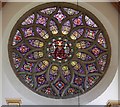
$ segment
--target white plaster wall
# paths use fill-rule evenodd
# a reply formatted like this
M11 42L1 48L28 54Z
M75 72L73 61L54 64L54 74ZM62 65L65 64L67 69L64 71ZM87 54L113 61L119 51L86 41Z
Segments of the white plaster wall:
M0 9L0 59L2 59L2 11ZM2 60L0 60L0 105L2 105Z
M103 105L107 104L108 100L118 100L118 70L112 82L109 87L104 91L106 92L104 92L96 99L87 104L88 105L97 105L95 104L99 105Z
M22 89L22 88L26 88L28 95L27 97L20 93L24 93L19 91L13 86L13 83L8 80L11 78L13 78L5 74L6 70L6 69L11 71L11 68L7 67L10 65L6 65L3 61L3 70L0 70L3 72L2 77L3 82L2 87L3 91L2 89L3 96L2 94L2 104L6 104L5 99L6 98L22 98L23 104L25 105L29 104L30 105L39 104L39 105L44 103L45 104L50 104L49 102L48 103L46 98L46 102L39 101L39 102L32 101L32 100L28 98L32 97L30 95L31 91L27 89L25 86L20 83L19 86L21 86L21 91ZM108 22L112 23L111 24L110 27L111 25L112 30L116 32L114 36L116 36L118 33L118 19L117 12L112 6L110 3L88 3L89 5L95 7L90 10L94 13L95 12L94 8L101 12L107 19L108 17ZM87 104L90 105L102 105L106 104L107 101L111 99L114 100L118 99L118 73L116 73L116 75L113 80L112 82L105 92L102 94L96 99L89 103ZM8 28L8 25L11 20L17 13L17 12L21 11L22 8L29 5L29 3L7 3L3 9L3 15L2 13L3 19L3 23L2 27L3 29L3 34L6 34L6 28ZM67 102L67 104L77 104L77 101L72 102L69 99L64 101L62 100L57 101L55 100L50 100L50 99L48 100L52 103L51 104L65 104L64 102L68 101ZM15 76L13 73L13 77L17 79L13 82L18 82L19 81ZM3 35L3 39L10 37L7 35ZM103 17L100 16L102 14L99 14L99 18L101 21ZM34 93L33 94L34 98L35 96L37 97L39 96ZM9 60L6 58L5 59L7 60L7 64L9 64ZM2 47L4 50L4 48L7 49L6 47ZM107 27L107 25L103 25L106 27ZM3 57L6 57L6 56L3 55ZM116 41L112 40L115 42L118 42ZM111 78L111 77L112 76L108 77ZM117 46L116 48L118 49ZM1 56L1 52L0 54Z

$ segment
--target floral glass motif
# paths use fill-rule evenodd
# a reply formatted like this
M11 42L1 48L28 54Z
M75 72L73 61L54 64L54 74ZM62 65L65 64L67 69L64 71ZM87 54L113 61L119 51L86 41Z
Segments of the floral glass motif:
M62 34L67 35L69 32L71 28L71 26L70 21L67 21L67 22L63 24L62 29Z
M31 27L29 28L22 28L22 30L24 33L24 35L25 37L34 36L33 28Z
M92 27L96 27L98 26L94 23L96 22L94 22L87 16L85 16L85 20L87 25Z
M71 39L74 40L79 39L82 35L84 30L83 29L79 29L74 31L73 32L70 36Z
M80 12L70 8L64 8L65 11L70 15L74 15L79 13Z
M20 31L18 29L13 39L13 44L11 45L15 45L22 41L22 37Z
M61 23L64 18L67 17L62 13L63 12L59 9L56 15L53 16L58 20L59 23Z
M110 43L108 35L104 27L100 22L93 14L81 7L73 4L67 3L47 3L34 8L34 9L29 11L22 16L17 22L11 33L9 41L8 49L10 61L12 67L16 75L22 83L37 94L52 98L69 98L83 94L90 90L99 83L99 82L105 74L108 68L110 62L111 52Z
M41 41L37 39L29 39L29 41L28 41L30 45L36 48L42 48L44 45L45 44Z
M83 17L81 14L80 16L72 19L74 24L72 25L75 27L81 25L83 25L82 21L82 17Z
M56 7L52 7L54 8L47 8L43 10L41 10L41 12L49 15L53 13L56 9Z
M50 23L50 30L52 33L53 34L57 34L58 33L58 29L54 21L51 20Z
M13 63L15 66L15 68L18 68L19 67L22 60L20 56L18 56L20 55L14 52L12 54L13 59Z
M63 39L62 41L62 38L58 38L58 40L54 39L53 38L51 43L50 41L48 44L47 52L48 50L48 57L52 57L53 62L54 61L58 60L58 62L59 62L66 61L64 62L68 61L68 58L72 57L72 55L73 49L71 48L72 44L70 42L69 43L67 39Z
M46 21L47 23L48 18L46 18L38 14L37 15L37 19L36 23L38 24L42 24L42 25L46 26Z
M46 39L50 38L49 37L48 33L44 30L39 27L37 27L36 30L38 34L39 34L41 38Z
M92 39L95 39L96 35L98 31L96 29L95 31L93 30L87 29L86 32L85 37Z
M30 16L26 19L24 19L26 20L22 22L22 25L26 25L33 24L35 16L33 13L31 16Z
M102 33L100 33L98 37L98 43L104 47L105 48L106 48L106 44L105 39Z

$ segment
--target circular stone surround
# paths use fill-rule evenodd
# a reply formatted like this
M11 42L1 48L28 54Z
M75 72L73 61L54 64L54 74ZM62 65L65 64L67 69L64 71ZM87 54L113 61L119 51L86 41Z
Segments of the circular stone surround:
M111 54L111 49L109 40L108 35L104 27L98 19L91 13L85 9L79 6L67 3L63 5L60 3L48 3L36 7L32 9L23 15L18 21L15 25L12 31L10 36L8 48L10 61L12 67L15 73L22 83L26 85L28 88L41 95L53 98L70 98L79 95L81 95L92 89L102 78L105 74L109 65ZM55 54L51 56L55 58L50 58L51 51L49 47L49 43L52 44L55 39L59 45L60 44L67 40L70 51L68 51L70 55L65 53L65 46L60 47L61 45L55 46L55 50L52 52ZM58 51L58 47L62 49L62 51ZM66 54L67 57L63 56Z

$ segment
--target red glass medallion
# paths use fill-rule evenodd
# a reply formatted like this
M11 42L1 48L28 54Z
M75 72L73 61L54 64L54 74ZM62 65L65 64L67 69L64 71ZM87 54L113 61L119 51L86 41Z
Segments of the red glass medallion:
M57 59L64 59L68 56L67 55L65 52L64 45L63 47L63 42L61 41L56 41L56 48L54 52L54 58Z
M49 46L48 50L49 52L49 56L50 56L55 60L64 60L62 59L67 60L69 56L70 57L71 57L71 53L72 51L71 46L72 44L65 40L57 40L53 39L51 44L50 42L49 45L47 46Z
M81 24L81 20L78 18L74 20L74 24L79 25Z

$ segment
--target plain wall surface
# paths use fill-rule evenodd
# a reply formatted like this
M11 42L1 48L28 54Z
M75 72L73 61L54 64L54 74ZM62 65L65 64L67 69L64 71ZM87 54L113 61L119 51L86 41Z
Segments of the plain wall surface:
M2 59L2 11L0 9L0 59ZM0 105L2 105L2 60L0 60Z
M7 64L3 62L3 70L0 70L3 72L2 77L3 82L2 87L3 91L2 89L3 96L2 94L2 102L3 106L5 103L6 105L5 98L21 98L23 102L23 105L36 105L37 102L37 105L43 104L47 104L49 105L50 103L47 102L47 99L46 100L46 102L42 102L42 98L41 101L37 101L35 102L29 99L30 96L27 97L20 93L23 93L19 91L14 88L13 84L9 81L8 76L5 72L4 69L5 67L7 70L7 66L9 71L13 69L9 69L8 65L5 65ZM108 88L97 98L88 104L89 105L104 105L106 104L108 100L117 100L118 98L118 74L117 72L112 82ZM112 25L112 26L117 35L118 33L118 19L117 12L114 8L110 3L87 3L92 6L102 13L108 20ZM3 16L2 22L3 22L2 26L3 30L3 33L5 33L8 26L8 24L15 15L16 14L23 8L28 5L30 4L28 3L7 3L3 9L2 18ZM65 103L63 102L66 102L68 104L77 104L77 100L76 102L72 102L69 99L64 101L62 100L55 100L49 99L49 100L51 103L52 104L59 104L64 105ZM33 93L34 96L39 97L36 94L29 90L28 93ZM20 84L21 88L22 91L22 88L26 88L26 90L28 90L24 85ZM10 36L8 35L4 35L3 38L3 39ZM12 75L16 78L16 82L19 81L15 76L14 74ZM9 65L9 59L6 58L6 59ZM107 25L103 25L106 27L107 27ZM107 77L110 78L111 78L111 76ZM98 17L101 18L102 21L102 17ZM3 57L7 57L5 56L3 55ZM116 40L115 38L114 42ZM9 77L9 78L13 78L11 77ZM116 48L118 48L117 46ZM5 49L7 49L6 47ZM1 56L1 52L0 54ZM94 10L93 11L94 13ZM6 43L7 45L7 42Z

